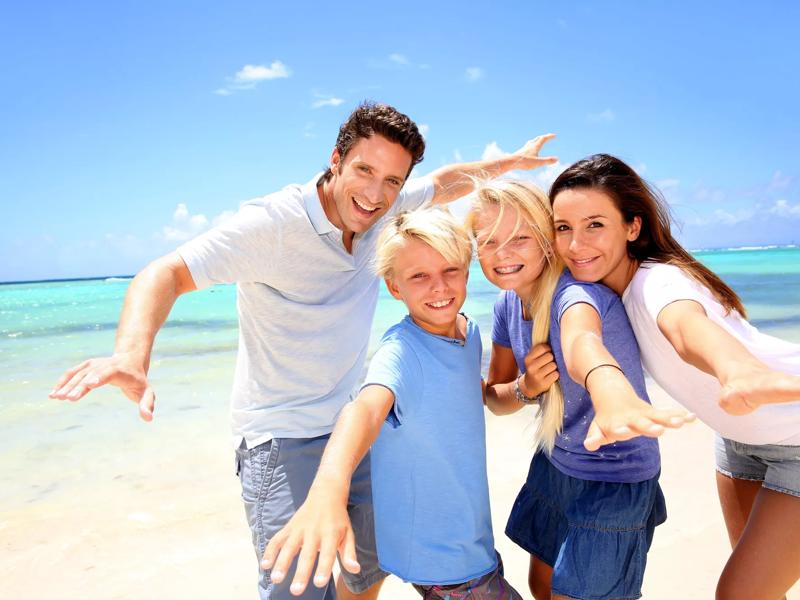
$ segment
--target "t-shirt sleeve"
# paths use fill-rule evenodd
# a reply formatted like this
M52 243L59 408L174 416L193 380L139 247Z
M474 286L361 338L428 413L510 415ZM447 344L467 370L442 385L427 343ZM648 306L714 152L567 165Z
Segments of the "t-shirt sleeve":
M646 270L642 291L645 309L655 319L664 307L679 300L693 300L704 306L709 305L709 299L703 292L700 286L695 282L678 267L673 265L656 264L651 267L639 267Z
M230 220L181 245L177 251L186 264L197 287L203 288L213 284L252 281L268 282L276 256L276 245L280 234L274 218L263 205L244 205Z
M382 342L371 361L362 389L369 385L380 385L390 390L394 395L394 402L392 408L387 416L386 421L395 428L403 424L404 417L413 401L420 397L423 378L418 358L411 348L400 340L395 339Z
M492 341L497 344L508 348L512 347L509 331L507 318L508 296L501 293L498 297L494 304L493 313L494 311L492 330Z
M558 321L560 322L566 310L575 305L582 303L587 304L594 308L601 317L605 314L608 303L608 299L600 286L591 283L573 282L557 290L553 303L553 308Z
M431 177L418 177L407 180L398 196L396 203L398 212L413 210L432 200L435 192L433 181Z

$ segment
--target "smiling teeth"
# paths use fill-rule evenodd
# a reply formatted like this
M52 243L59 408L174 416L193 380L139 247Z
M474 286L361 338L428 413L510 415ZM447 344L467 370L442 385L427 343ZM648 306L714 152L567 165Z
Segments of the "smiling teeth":
M434 302L429 303L429 305L435 308L439 308L444 307L448 305L452 302L452 297L451 299Z
M353 198L354 202L363 210L369 212L374 212L378 210L378 207L372 208L370 208L360 203L357 199Z
M595 259L593 258L590 258L586 259L573 259L573 262L579 265L587 264L593 261Z
M503 267L499 267L495 268L495 271L500 274L506 274L515 273L521 270L522 266L520 265L515 265L513 266Z

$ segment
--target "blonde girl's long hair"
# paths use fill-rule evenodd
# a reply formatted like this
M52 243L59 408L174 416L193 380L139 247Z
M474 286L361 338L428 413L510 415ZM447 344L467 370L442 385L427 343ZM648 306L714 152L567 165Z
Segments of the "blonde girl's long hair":
M521 298L532 319L532 346L549 341L551 309L553 295L563 268L563 264L554 250L554 229L551 204L547 195L540 189L531 183L523 181L501 180L490 180L476 185L475 198L467 218L467 227L475 236L478 216L486 207L495 206L499 208L498 219L487 237L492 237L495 233L499 222L507 210L515 210L517 217L516 231L524 222L530 226L543 252L545 262L531 298ZM552 451L556 438L562 429L564 414L563 396L559 383L555 382L545 393L538 413L535 438L536 448L544 449L548 454ZM479 241L477 248L479 255L482 249Z

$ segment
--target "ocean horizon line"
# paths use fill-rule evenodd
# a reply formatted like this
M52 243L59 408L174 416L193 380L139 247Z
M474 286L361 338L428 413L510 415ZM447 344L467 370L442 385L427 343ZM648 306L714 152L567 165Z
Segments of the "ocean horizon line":
M114 275L104 275L80 277L72 277L20 280L0 281L0 285L12 285L77 282L86 281L107 281L111 282L131 280L136 274L116 274ZM784 244L746 245L741 246L692 248L687 250L692 253L717 252L750 251L778 249L787 249L798 248L798 245L794 243Z

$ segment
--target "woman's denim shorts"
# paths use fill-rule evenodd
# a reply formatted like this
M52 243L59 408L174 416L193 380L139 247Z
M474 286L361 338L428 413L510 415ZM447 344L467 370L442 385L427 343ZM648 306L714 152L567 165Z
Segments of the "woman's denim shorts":
M566 475L553 466L543 453L539 452L533 457L527 480L514 503L506 530L507 536L531 554L553 568L552 592L569 598L585 600L631 599L640 598L647 555L655 527L666 520L666 505L657 477L638 483L619 483L583 480Z
M717 434L716 439L716 457L717 469L720 473L736 479L760 481L765 488L794 496L800 497L800 446L764 445L750 445L723 438Z

